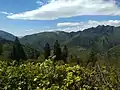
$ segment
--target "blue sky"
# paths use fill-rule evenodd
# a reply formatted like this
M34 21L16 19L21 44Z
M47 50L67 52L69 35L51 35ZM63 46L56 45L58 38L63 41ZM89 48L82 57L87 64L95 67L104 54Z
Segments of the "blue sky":
M96 27L98 25L107 25L120 26L120 5L119 1L115 0L0 0L0 29L11 33L17 36L22 36L35 33L46 31L56 31L60 30L69 32L72 31L76 31L81 30L92 27Z

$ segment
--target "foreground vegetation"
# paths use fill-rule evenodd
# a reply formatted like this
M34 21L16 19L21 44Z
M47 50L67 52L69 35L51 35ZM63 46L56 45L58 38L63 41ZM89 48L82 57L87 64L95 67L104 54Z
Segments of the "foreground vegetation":
M55 63L51 60L50 59L41 63L37 62L32 62L28 61L24 62L19 62L19 63L15 61L0 61L0 90L120 90L120 77L118 73L114 68L110 67L108 69L108 67L96 65L97 66L88 69L87 67L82 67L79 65L73 65L61 63L60 61Z

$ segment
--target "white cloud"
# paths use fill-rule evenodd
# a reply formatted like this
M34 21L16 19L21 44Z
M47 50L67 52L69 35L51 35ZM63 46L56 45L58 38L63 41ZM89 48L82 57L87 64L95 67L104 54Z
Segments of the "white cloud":
M95 27L99 25L105 25L116 26L114 27L120 26L120 20L113 20L103 21L99 21L89 20L87 23L83 23L83 29L90 28L91 27Z
M39 0L38 0L36 2L36 3L41 6L45 4L41 1Z
M74 31L74 32L83 30L80 28L82 27L77 26L78 27L73 27L61 28L60 28L55 31L61 31L70 32Z
M38 8L35 10L28 11L16 14L6 16L10 19L16 19L33 20L52 20L60 18L65 18L74 16L89 15L105 15L118 16L116 15L120 16L120 7L116 4L116 0L49 0L51 1L47 4L43 5L43 6Z
M23 36L28 35L39 33L44 32L52 32L62 30L60 29L42 29L44 30L38 29L28 29L26 30L22 30L24 31L20 33L22 34L17 36L25 35Z
M9 15L13 15L13 13L3 12L5 11L0 11L1 14Z
M61 27L68 26L70 27L75 26L80 26L82 24L77 22L75 23L70 22L66 22L64 23L58 23L57 26L59 27L63 26Z
M24 30L27 32L35 31L32 29L26 29L28 30Z
M87 29L93 27L97 27L99 25L105 25L106 26L107 25L114 26L118 27L116 26L120 26L120 20L115 20L101 21L90 20L87 22L74 22L76 23L72 22L67 22L59 23L57 24L57 28L53 28L49 29L50 28L41 30L36 30L32 29L26 30L27 34L26 32L27 36L29 34L31 34L43 32L50 32L61 31L70 32L75 31L73 32L79 31L83 31L81 30Z
M104 25L117 26L115 27L120 26L120 20L115 20L101 21L90 20L87 22L74 22L76 23L72 22L67 22L59 23L57 24L58 28L61 28L59 27L64 28L60 30L70 32L73 31L77 31L82 30L93 27L97 27L99 25ZM75 26L74 27L74 25L75 25Z
M73 32L79 31L83 31L81 30L87 29L93 27L97 27L99 25L106 25L117 26L115 27L120 26L120 20L113 20L103 21L99 21L89 20L88 22L74 22L76 23L78 23L78 25L74 26L67 25L64 23L69 23L67 22L62 23L65 24L65 25L62 25L55 28L52 28L46 27L42 29L36 29L32 28L21 31L21 33L19 33L19 35L17 35L18 33L17 32L15 33L14 31L15 35L20 36L23 35L27 35L43 32L52 32L61 31L70 32L75 31ZM73 22L69 22L70 23L74 24L75 23ZM59 24L58 22L57 26Z

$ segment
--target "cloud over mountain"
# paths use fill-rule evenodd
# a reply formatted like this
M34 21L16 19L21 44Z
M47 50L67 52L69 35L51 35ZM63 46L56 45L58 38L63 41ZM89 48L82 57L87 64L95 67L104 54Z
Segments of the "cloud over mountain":
M101 21L90 20L86 22L67 22L57 23L57 27L60 28L62 28L61 31L68 31L66 32L77 31L87 29L93 27L97 27L99 25L106 25L104 26L108 25L117 27L120 26L120 20L115 20Z

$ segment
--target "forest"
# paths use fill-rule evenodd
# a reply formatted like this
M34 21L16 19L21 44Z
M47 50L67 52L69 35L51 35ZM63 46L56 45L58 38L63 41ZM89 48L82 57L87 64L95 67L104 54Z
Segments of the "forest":
M30 46L30 45L21 44L21 40L15 36L14 41L9 41L2 39L0 45L0 90L120 90L120 74L119 53L119 44L114 47L109 45L108 36L104 35L104 36L99 35L101 36L94 39L96 40L91 40L91 42L89 42L89 49L88 46L86 48L80 48L80 52L76 51L79 47L72 47L72 48L67 44L62 44L61 45L60 40L54 40L56 41L52 45L47 42L44 45L42 52L39 50ZM113 51L118 51L117 54ZM9 46L9 53L8 51L6 52L8 49ZM86 44L88 42L85 42L84 45ZM81 46L83 45L82 43Z

